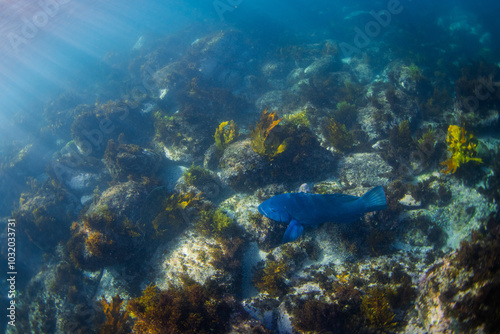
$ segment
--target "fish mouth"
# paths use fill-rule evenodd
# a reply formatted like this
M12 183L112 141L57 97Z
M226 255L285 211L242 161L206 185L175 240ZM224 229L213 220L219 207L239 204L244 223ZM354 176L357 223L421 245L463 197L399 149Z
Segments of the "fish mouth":
M258 208L258 212L268 218L274 220L274 219L270 217L275 216L275 212L274 212L271 210L266 209L260 206Z

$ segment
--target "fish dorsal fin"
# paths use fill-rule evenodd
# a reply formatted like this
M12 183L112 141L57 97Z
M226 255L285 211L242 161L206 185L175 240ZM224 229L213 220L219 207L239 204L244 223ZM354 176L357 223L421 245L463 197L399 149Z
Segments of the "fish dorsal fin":
M296 220L292 219L285 232L283 239L283 244L288 242L292 242L298 239L302 234L304 229L302 225Z
M322 196L327 196L332 199L343 202L348 202L353 201L359 199L359 197L351 195L345 194L336 193L334 194L327 194Z

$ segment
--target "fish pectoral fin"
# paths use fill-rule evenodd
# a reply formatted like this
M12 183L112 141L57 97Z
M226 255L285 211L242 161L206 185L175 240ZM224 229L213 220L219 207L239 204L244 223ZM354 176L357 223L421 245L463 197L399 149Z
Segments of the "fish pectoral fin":
M302 225L297 221L296 220L292 220L288 226L285 232L283 239L283 244L288 242L292 242L298 239L302 234L304 229Z

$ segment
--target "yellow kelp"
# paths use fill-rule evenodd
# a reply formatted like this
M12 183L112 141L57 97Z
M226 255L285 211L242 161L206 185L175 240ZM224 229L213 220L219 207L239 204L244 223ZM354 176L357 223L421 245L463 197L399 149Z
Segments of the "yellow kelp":
M446 166L446 168L440 171L447 174L450 173L455 173L458 167L470 161L474 161L482 164L482 159L476 157L477 153L476 149L477 145L477 139L472 134L468 134L463 126L450 125L448 129L447 141L448 151L452 152L452 158L440 163Z

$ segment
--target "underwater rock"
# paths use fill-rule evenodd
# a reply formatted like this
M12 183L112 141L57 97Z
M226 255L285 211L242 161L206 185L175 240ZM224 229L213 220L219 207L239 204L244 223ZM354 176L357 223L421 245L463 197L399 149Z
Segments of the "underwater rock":
M217 169L220 157L220 150L218 150L215 144L212 144L206 151L204 155L203 167L208 169L213 170Z
M340 70L342 67L342 63L335 57L330 55L326 55L318 59L304 69L304 74L308 77L323 75Z
M127 283L131 282L133 279L137 279L136 277L126 273L127 269L125 266L117 266L103 269L99 276L99 280L96 289L95 295L98 299L102 296L108 300L112 300L113 296L119 295L123 299L127 300L131 298L130 297L127 287Z
M186 187L191 187L190 191L194 191L197 193L202 193L204 198L212 201L216 201L222 194L223 196L223 191L228 189L223 189L223 185L220 180L218 174L202 167L192 165L190 168L185 170L183 174L183 178L179 180L176 185L176 189L186 189Z
M264 325L267 329L272 330L276 330L276 325L277 309L280 305L279 301L272 298L267 298L255 297L253 298L247 299L242 302L243 309L244 308L252 318L256 319Z
M100 278L99 274L88 273L84 274L72 267L68 263L57 256L46 263L42 270L30 279L22 294L16 294L16 319L15 326L7 326L6 333L12 334L17 333L74 333L77 329L92 328L95 324L96 310L92 307L93 303L92 298Z
M164 153L165 158L172 161L190 164L201 159L205 149L209 147L208 143L205 137L200 137L200 134L205 134L207 139L210 135L206 130L206 126L203 130L198 126L194 124L190 124L188 120L183 120L179 118L167 123L155 125L157 128L157 134L153 140L153 144L159 151Z
M355 102L353 101L361 96L361 87L355 84L356 80L350 72L344 71L330 72L324 74L319 73L317 76L311 76L303 78L299 75L294 78L300 79L293 84L287 92L289 93L286 99L287 105L289 104L291 109L300 107L307 103L309 103L320 108L333 108L341 101Z
M209 83L210 86L230 90L234 92L248 88L245 79L254 70L252 60L254 51L242 32L231 29L214 31L196 40L183 52L181 57L176 57L175 61L162 66L152 75L158 89L158 94L163 94L162 99L172 106L176 104L174 100L180 97L187 86L191 86L191 93L196 94L198 89Z
M327 332L333 329L340 333L353 333L379 329L385 329L400 333L408 318L412 317L412 301L415 295L415 290L413 280L421 269L409 266L401 265L410 254L402 252L389 257L381 256L351 263L347 261L334 261L330 258L326 259L301 255L298 249L291 248L283 251L275 250L272 257L268 257L268 262L283 264L268 272L264 286L272 287L273 277L281 275L286 293L271 298L265 291L257 296L243 299L242 305L250 315L261 322L270 330L286 333L317 332ZM421 259L416 256L412 261L418 266ZM302 258L295 267L293 263L297 256ZM298 248L304 248L305 243Z
M464 241L458 250L446 256L435 264L420 278L418 295L415 308L418 313L418 317L412 320L407 329L411 326L423 328L427 333L477 332L486 333L496 333L500 324L498 299L500 283L499 278L499 242L500 230L494 218L490 218L487 229L473 233L471 241Z
M405 194L405 196L401 199L399 201L400 204L406 207L410 208L414 208L419 207L422 205L421 201L418 201L413 198L411 194Z
M111 100L105 103L92 106L83 105L75 107L75 112L76 116L71 126L71 135L75 145L77 146L77 152L80 156L80 160L85 160L91 157L100 159L106 148L107 143L111 139L118 141L118 136L122 141L139 145L150 139L148 136L144 136L144 133L150 133L152 129L152 118L141 112L142 105L141 100L145 97L141 97L138 101L115 101Z
M219 163L221 167L221 180L235 190L242 190L255 189L258 184L264 184L267 182L271 182L271 175L266 175L267 159L254 151L251 146L251 139L246 139L230 145L225 151Z
M48 160L49 156L46 149L38 143L32 143L26 145L16 154L11 158L6 167L11 170L14 174L18 176L37 175L43 172Z
M446 246L452 249L458 248L461 241L469 237L472 231L482 226L484 221L493 213L497 211L497 204L489 201L476 190L465 186L457 179L452 178L442 181L449 189L453 197L443 205L431 205L426 209L419 209L411 211L413 214L427 216L438 226L444 230L448 236ZM435 191L438 192L439 183L435 182L431 187L436 187Z
M274 333L265 328L263 324L259 321L255 319L250 318L248 314L242 309L241 312L237 313L235 317L231 320L230 327L227 333L230 334L245 334L250 333L269 334Z
M64 185L73 193L78 196L85 195L89 196L93 194L94 189L101 184L111 180L103 162L99 159L89 156L85 156L80 154L76 145L73 141L70 141L55 154L51 162L48 172L51 177Z
M371 105L366 105L368 106L363 107L358 110L358 120L360 124L362 129L366 134L370 142L379 141L382 139L380 135L378 124L375 120L375 116L379 111L377 108ZM381 126L387 127L387 125L381 123Z
M417 94L423 94L428 92L422 91L422 83L426 80L422 73L421 69L417 65L413 64L406 64L399 60L396 60L387 65L384 71L388 77L397 87L405 92L410 94L413 96Z
M299 67L299 68L292 69L286 78L286 85L290 87L304 79L305 79L304 73L304 69Z
M391 129L405 121L412 122L419 117L419 108L417 99L399 88L395 88L388 84L384 85L373 90L369 89L367 95L369 102L366 106L358 109L358 121L362 129L366 134L372 143L383 139ZM386 90L379 90L384 87Z
M262 110L266 109L273 110L278 110L282 108L283 103L286 92L281 90L272 90L265 93L256 100L255 105L258 110Z
M124 181L129 175L137 179L144 176L149 177L153 176L158 169L161 162L159 155L153 151L133 144L123 144L117 145L113 140L109 140L107 148L104 157L104 161L109 172L113 178Z
M339 162L338 171L338 175L352 185L368 187L379 185L386 186L389 182L389 173L394 169L385 161L384 161L378 153L357 153L345 157Z
M99 183L99 174L85 173L84 172L75 175L70 178L66 183L70 189L76 192L83 193L88 193L96 187Z
M65 192L61 189L52 189L49 187L38 191L32 194L21 194L20 202L23 202L19 209L12 214L16 220L18 229L22 233L21 235L41 249L45 251L53 250L59 242L65 240L69 235L69 229L72 221L81 207L78 199L70 194Z
M252 196L239 194L235 195L228 199L223 203L224 207L229 207L234 214L237 224L243 228L257 243L259 248L265 251L268 251L281 244L283 235L286 229L286 225L275 222L261 215L257 210L258 206L264 198L268 198L275 194L285 192L287 188L280 186L273 185L256 191L257 196Z
M286 89L286 85L285 78L287 74L292 68L291 64L287 64L282 62L275 61L271 61L264 64L261 68L261 72L265 79L266 79L269 86L272 90L282 90ZM259 107L259 110L263 109Z
M72 236L67 243L65 249L68 256L77 267L88 270L95 271L107 266L114 265L130 259L145 247L146 233L152 230L152 226L143 226L139 221L141 208L153 185L146 180L141 183L133 181L118 184L109 188L100 195L97 202L98 193L87 211L82 217L81 222L74 222L71 228Z
M239 274L239 270L237 267L231 268L225 266L221 261L228 261L223 258L230 256L229 249L225 248L221 243L210 237L201 236L196 234L191 231L188 231L177 240L159 247L151 259L151 265L154 269L155 277L151 279L156 282L157 286L162 290L166 290L171 287L180 288L184 286L185 279L188 278L202 285L211 280L215 280L220 288L226 291L236 292L239 288L238 280Z
M281 143L273 146L278 154L270 155L260 155L255 152L256 147L252 143L252 139L239 141L227 147L219 163L221 167L221 180L235 190L246 192L254 190L264 185L297 180L309 181L319 179L326 175L330 175L335 168L335 160L331 152L320 146L315 136L308 128L291 125L290 126L278 127L276 133L273 133L273 143ZM264 144L269 143L264 140Z
M140 209L144 201L154 185L147 182L126 181L128 182L120 183L105 190L99 197L99 199L96 205L90 207L86 214L91 214L100 208L105 207L114 213L118 218L123 219L126 217L134 221L138 221L140 214Z
M364 63L360 63L355 66L352 67L353 73L354 71L355 76L358 80L359 83L363 85L369 84L373 80L374 76L373 72L371 68L368 64Z
M249 60L253 55L253 48L242 32L234 29L228 29L226 30L219 30L200 39L194 44L188 52L189 56L192 60L196 59L198 63L199 71L203 77L214 79L217 86L236 87L241 84L242 74L250 70L253 66ZM231 76L236 75L236 77Z

